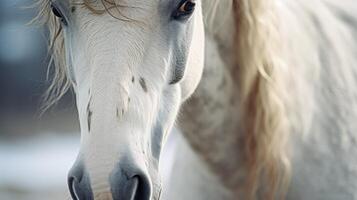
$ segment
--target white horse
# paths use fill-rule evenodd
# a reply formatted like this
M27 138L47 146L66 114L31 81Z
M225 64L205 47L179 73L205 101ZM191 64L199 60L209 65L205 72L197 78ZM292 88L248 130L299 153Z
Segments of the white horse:
M75 90L81 129L81 148L76 162L69 175L68 182L72 199L126 200L159 199L177 200L286 199L343 199L357 199L357 125L354 121L357 117L357 40L355 36L357 32L357 3L352 0L339 1L327 0L198 0L39 0L40 12L38 19L48 25L52 38L50 46L55 66L55 77L48 93L46 108L55 102L71 87ZM179 137L170 183L163 186L164 190L162 196L158 168L161 149L177 120L184 137Z

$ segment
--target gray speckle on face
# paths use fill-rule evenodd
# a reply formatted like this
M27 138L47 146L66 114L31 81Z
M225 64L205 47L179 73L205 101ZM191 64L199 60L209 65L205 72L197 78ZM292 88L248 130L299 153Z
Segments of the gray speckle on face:
M131 79L132 83L135 83L135 78L136 77L132 76L132 81Z
M123 109L120 110L119 108L116 108L116 116L119 120L121 116L124 116L125 110Z
M71 12L74 13L76 11L76 7L74 6L71 7Z
M87 116L88 114L87 118L88 128L88 132L90 132L91 126L92 111L90 110L90 106L91 100L90 100L87 107Z
M144 78L140 77L140 78L139 82L141 86L144 91L144 92L148 92L148 89Z

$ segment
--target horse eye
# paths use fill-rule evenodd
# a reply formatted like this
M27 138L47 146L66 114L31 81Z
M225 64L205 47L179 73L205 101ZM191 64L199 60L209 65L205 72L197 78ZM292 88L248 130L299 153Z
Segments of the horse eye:
M194 10L196 3L191 0L187 0L189 1L184 1L184 2L179 8L179 12L184 13L190 13Z
M181 18L182 17L188 16L192 14L195 8L196 4L194 1L195 0L184 0L179 6L174 15L174 18L177 19Z
M51 9L53 14L61 20L61 22L63 22L66 26L67 24L67 23L62 13L56 6L52 5L51 4Z

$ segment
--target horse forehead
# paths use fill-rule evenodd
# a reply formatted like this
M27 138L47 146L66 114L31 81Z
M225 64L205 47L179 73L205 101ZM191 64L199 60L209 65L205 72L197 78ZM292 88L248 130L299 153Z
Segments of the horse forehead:
M164 1L170 1L168 0L104 0L106 1L98 0L91 0L90 3L90 4L95 5L101 5L104 3L110 7L111 5L116 4L119 8L121 7L142 8L146 8L156 6ZM66 2L69 2L73 4L83 3L85 2L86 3L89 1L87 0L66 0Z
M98 19L102 20L104 16L110 17L110 19L116 18L117 19L125 19L122 21L132 21L143 22L151 24L152 23L156 24L159 23L158 17L160 18L163 11L162 5L166 5L173 0L104 0L78 0L72 0L72 4L69 5L75 6L83 3L84 2L86 6L82 6L78 7L77 12L77 17L84 21L90 21L94 19ZM89 15L88 16L88 12L101 13L101 14ZM102 12L106 10L106 12Z

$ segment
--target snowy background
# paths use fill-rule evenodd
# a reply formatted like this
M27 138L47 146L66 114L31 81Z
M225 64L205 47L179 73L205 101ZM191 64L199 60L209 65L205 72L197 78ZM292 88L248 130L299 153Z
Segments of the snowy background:
M79 131L72 94L68 94L58 106L42 117L38 114L41 96L48 85L46 78L46 35L43 28L25 25L35 14L35 10L23 8L31 4L31 0L0 0L0 7L0 200L32 200L47 199L60 200L67 199L68 195L66 183L67 172L76 157L79 141Z

